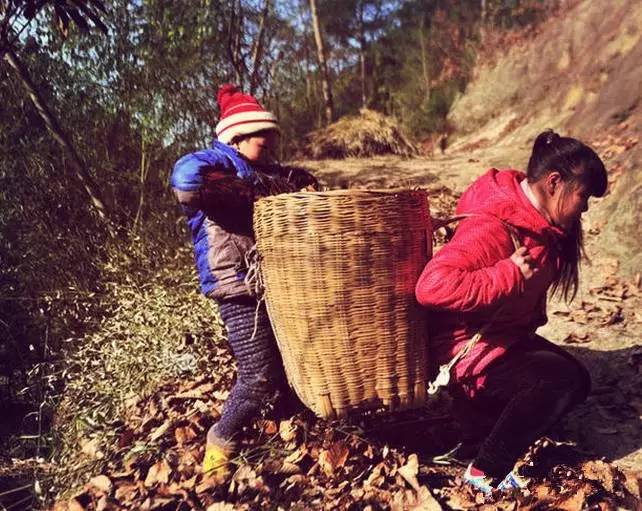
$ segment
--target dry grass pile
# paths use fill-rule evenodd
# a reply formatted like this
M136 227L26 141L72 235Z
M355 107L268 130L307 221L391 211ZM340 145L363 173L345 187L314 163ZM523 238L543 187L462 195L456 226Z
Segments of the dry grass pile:
M363 108L358 116L346 116L324 128L314 131L308 136L308 140L304 149L305 156L315 159L334 158L338 159L350 157L368 157L386 154L394 154L408 157L418 154L417 148L402 132L397 122L393 119L377 112Z

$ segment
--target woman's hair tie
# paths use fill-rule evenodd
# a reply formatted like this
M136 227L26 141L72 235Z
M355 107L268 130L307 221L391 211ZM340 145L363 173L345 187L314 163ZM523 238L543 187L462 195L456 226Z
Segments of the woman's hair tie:
M545 141L547 145L549 145L558 139L559 139L559 135L552 130L547 130L546 133L546 137Z

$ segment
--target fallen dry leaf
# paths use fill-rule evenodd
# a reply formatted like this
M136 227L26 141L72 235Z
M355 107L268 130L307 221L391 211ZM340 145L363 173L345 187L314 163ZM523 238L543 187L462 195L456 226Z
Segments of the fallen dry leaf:
M418 482L417 477L419 470L419 466L418 459L417 455L413 453L409 456L407 461L405 465L398 468L398 472L415 491L419 490L420 486Z
M76 498L73 498L68 501L67 508L68 511L85 511L85 509Z
M289 463L296 464L302 461L307 454L307 448L303 443L301 446L286 457L284 460L285 463Z
M183 427L177 427L174 432L174 435L177 445L182 446L182 445L191 441L198 436L196 432L189 426Z
M279 435L281 439L285 442L289 442L295 440L297 435L297 426L291 418L290 420L285 420L280 422L279 427Z
M582 511L585 507L587 497L592 491L591 487L587 482L578 488L575 488L566 495L555 500L552 504L553 509L564 511Z
M210 476L205 478L200 482L196 485L195 490L197 494L201 494L207 492L220 484L220 479L216 476Z
M90 479L89 484L103 493L110 494L113 489L113 484L111 480L105 475L99 475Z
M116 488L114 496L115 500L121 503L126 504L132 501L136 497L138 490L137 485L132 483L126 483L120 485Z
M101 459L105 456L100 449L100 443L99 439L95 438L94 439L86 440L80 442L81 448L81 452L93 458L97 459Z
M442 511L442 507L432 494L429 489L425 486L421 486L417 492L417 502L414 506L410 508L411 510L422 511Z
M224 502L217 502L207 507L206 511L234 511L236 507L232 504Z
M642 470L635 471L624 471L625 479L624 483L627 489L635 498L640 499L642 498Z
M215 389L214 384L205 384L197 387L193 389L170 396L169 400L177 400L196 399L200 399L208 397Z
M338 441L331 444L329 448L320 452L318 462L324 472L328 477L334 474L336 469L343 467L349 455L349 451L344 442Z
M385 464L384 462L381 462L375 466L370 474L366 480L366 485L374 487L380 487L385 480L385 475L382 474Z
M257 422L260 430L265 434L271 436L275 434L279 431L279 428L274 420L262 420Z
M616 473L612 466L605 462L600 460L594 460L582 463L581 470L586 479L591 480L598 481L604 488L610 492L614 492L614 484L616 477Z
M150 435L150 441L154 442L155 441L159 439L170 429L172 425L172 421L168 420L162 424L155 429Z
M103 495L98 501L96 504L96 511L107 511L109 508L109 500L107 496Z
M144 482L145 487L150 487L157 483L168 483L169 480L170 468L165 460L160 460L150 467Z

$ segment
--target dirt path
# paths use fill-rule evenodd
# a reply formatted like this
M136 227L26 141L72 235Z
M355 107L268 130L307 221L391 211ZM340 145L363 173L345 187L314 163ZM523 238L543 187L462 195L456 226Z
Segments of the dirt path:
M549 306L549 323L538 332L568 349L588 366L593 377L593 389L588 401L572 414L560 433L577 442L580 449L614 462L621 468L642 470L642 349L640 345L642 317L640 303L639 282L627 282L617 276L619 260L600 254L599 219L604 215L605 199L594 200L584 221L588 254L592 264L583 268L581 287L577 297L570 306L553 299ZM431 213L437 217L451 214L455 198L467 185L488 168L525 168L529 147L508 148L504 146L452 152L432 158L402 159L394 156L360 159L296 162L313 170L328 188L358 187L379 188L418 186L428 188L431 194Z

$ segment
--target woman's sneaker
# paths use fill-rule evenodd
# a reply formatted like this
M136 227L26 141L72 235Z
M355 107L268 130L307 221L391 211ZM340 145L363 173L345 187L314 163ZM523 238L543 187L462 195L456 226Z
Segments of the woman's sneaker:
M492 477L488 476L482 471L474 467L471 462L468 466L463 477L464 482L472 486L478 490L486 494L490 494L494 489L495 480Z
M508 491L516 489L521 490L526 489L530 479L525 478L521 476L514 470L507 474L505 478L501 481L497 487L498 490L503 491Z

